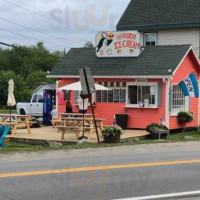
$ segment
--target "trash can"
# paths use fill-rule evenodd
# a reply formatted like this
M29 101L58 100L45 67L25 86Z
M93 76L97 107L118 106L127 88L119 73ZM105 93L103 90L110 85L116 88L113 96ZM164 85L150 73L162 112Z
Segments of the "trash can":
M128 115L126 114L117 114L115 115L116 119L116 124L122 128L123 130L127 129L127 125Z

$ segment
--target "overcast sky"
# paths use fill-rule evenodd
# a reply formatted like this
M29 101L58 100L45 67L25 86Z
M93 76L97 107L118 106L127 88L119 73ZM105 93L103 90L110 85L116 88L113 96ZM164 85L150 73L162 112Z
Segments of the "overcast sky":
M85 41L95 41L95 36L98 31L107 31L114 30L117 23L127 6L130 0L64 0L0 0L0 41L12 44L31 45L35 44L37 40L44 41L46 46L51 50L63 50L65 47L67 51L71 47L82 47ZM19 35L31 37L30 39ZM24 27L18 25L20 25L26 26Z

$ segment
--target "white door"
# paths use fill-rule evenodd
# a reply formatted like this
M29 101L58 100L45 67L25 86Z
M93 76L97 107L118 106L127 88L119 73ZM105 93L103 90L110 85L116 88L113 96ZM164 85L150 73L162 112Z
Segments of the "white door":
M38 94L37 102L36 107L37 116L43 116L43 96L40 94Z
M36 116L37 114L37 105L36 107L37 104L38 94L34 94L31 101L30 106L31 115Z

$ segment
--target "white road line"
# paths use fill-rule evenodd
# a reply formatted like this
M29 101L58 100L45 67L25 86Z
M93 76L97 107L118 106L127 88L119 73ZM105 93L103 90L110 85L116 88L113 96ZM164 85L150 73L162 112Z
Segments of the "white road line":
M117 200L152 200L161 199L174 198L172 197L176 198L191 197L199 196L200 194L200 190L196 191L191 191L179 193L173 193L158 195L147 196L139 197L126 198L122 199L114 199Z

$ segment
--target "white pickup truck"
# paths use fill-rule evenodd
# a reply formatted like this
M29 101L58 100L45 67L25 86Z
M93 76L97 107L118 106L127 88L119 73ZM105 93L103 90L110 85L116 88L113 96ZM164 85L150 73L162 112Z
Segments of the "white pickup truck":
M30 115L34 117L42 117L43 115L43 93L34 93L32 97L30 103L17 103L17 113L21 115Z

